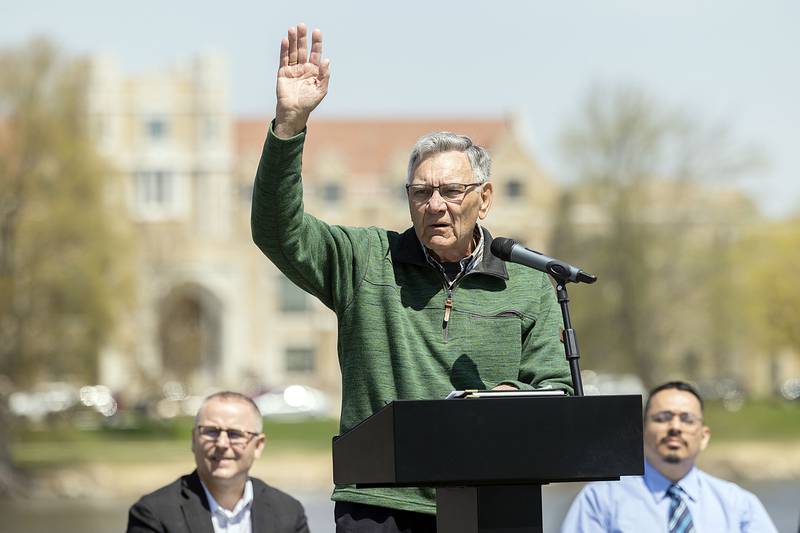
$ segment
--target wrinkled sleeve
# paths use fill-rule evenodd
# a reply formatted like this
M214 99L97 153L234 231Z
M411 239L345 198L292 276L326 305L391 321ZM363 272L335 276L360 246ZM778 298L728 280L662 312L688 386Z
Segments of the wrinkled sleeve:
M306 131L286 140L275 137L270 124L255 179L251 215L251 228L253 240L265 255L297 286L321 300L328 307L337 311L347 306L362 278L369 249L368 229L362 228L347 228L329 225L304 211L301 173L303 148Z
M607 525L608 519L606 515L608 506L605 500L595 485L589 484L583 488L573 501L565 518L562 524L561 533L604 533L608 530Z
M777 533L777 530L763 505L755 495L747 491L743 491L741 508L742 514L740 525L742 533L754 533L758 532L771 533Z

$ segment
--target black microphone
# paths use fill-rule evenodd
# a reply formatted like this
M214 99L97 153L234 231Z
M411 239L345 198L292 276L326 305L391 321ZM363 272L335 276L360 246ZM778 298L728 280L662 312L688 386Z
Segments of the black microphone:
M527 248L521 245L514 240L509 238L498 237L493 239L490 248L492 253L500 259L530 267L550 275L562 281L581 282L589 284L593 283L597 280L596 276L587 273L565 262L552 258L533 250Z

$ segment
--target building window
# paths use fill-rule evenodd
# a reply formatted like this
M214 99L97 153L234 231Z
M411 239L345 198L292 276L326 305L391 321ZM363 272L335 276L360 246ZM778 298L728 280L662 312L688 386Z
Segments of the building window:
M513 178L506 182L505 188L507 196L512 199L521 197L523 192L523 184L519 179Z
M281 275L279 285L280 310L283 312L302 312L309 310L308 295L285 276Z
M337 204L340 202L342 194L342 188L340 184L336 183L329 182L323 185L322 192L323 201L327 204Z
M162 140L167 137L168 131L168 126L166 120L159 118L148 119L145 125L146 134L149 139L153 141L157 141Z
M139 208L165 208L171 206L174 200L174 177L172 173L161 170L155 170L151 171L139 171L134 174L134 182L136 202Z
M312 373L315 369L315 354L313 348L299 347L290 347L286 349L285 356L286 372L303 373Z

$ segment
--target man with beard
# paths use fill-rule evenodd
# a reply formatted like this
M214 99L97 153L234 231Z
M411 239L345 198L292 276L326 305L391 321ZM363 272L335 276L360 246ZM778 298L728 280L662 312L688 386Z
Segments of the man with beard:
M645 476L624 477L619 481L594 482L587 485L575 499L562 526L562 533L619 532L657 532L680 533L714 531L737 532L777 532L758 497L733 483L716 478L695 467L695 458L708 444L711 430L703 422L703 400L695 388L686 382L674 381L659 386L651 391L644 410L644 438Z
M127 532L132 533L156 532L163 533L258 533L308 533L306 516L302 506L297 500L255 478L248 476L255 459L260 457L265 444L261 415L253 400L239 393L226 391L213 394L205 399L197 413L192 434L192 445L196 466L195 471L152 493L144 496L130 508Z

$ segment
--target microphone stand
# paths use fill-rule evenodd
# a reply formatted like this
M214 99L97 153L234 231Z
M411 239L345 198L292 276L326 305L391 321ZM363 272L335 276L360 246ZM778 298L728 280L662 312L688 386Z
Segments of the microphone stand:
M564 325L562 336L566 358L569 364L574 391L574 396L584 396L582 381L579 364L579 352L575 330L572 327L568 305L569 299L566 285L569 281L556 276L552 276L556 283L556 289L557 299L561 309Z
M569 299L566 286L569 281L591 284L597 281L597 277L587 273L562 261L545 256L539 252L525 248L512 239L498 237L493 240L490 247L493 254L500 259L521 264L548 274L556 281L556 287L557 299L561 308L564 327L561 340L564 344L566 358L569 364L575 396L584 396L583 388L579 365L579 353L576 335L571 323L568 305Z

